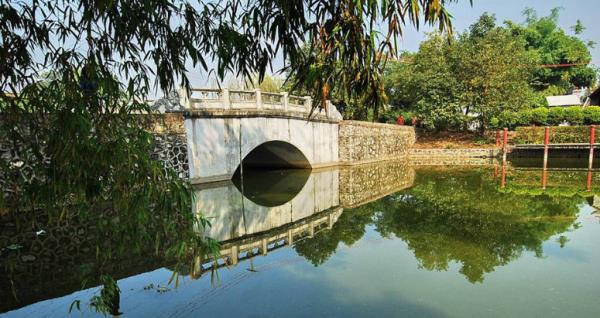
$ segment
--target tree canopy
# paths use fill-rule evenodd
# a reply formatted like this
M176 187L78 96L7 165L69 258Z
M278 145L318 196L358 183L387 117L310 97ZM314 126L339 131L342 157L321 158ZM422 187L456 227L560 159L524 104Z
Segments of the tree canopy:
M591 87L596 81L596 72L589 64L591 60L591 55L589 48L594 46L594 42L586 42L578 37L585 28L579 19L572 28L574 34L569 36L558 24L560 8L554 8L548 16L538 17L533 9L529 8L524 10L525 24L520 24L510 21L506 21L506 27L513 36L523 39L526 43L526 48L537 55L539 65L549 66L536 69L535 76L532 86L537 90L544 90L550 88L554 88L553 92L557 94L565 94L571 87ZM574 65L571 67L552 67L560 65Z
M385 83L392 107L392 117L403 111L408 111L417 115L422 125L430 129L464 129L474 122L482 131L487 128L491 120L504 111L515 111L545 105L545 95L565 94L572 87L590 87L596 80L596 70L588 64L592 58L588 48L594 43L586 43L578 37L584 27L579 20L573 28L575 35L569 35L557 25L558 9L554 9L549 16L538 18L533 10L525 10L526 23L522 24L506 21L504 25L498 25L493 15L485 13L463 33L454 36L440 33L431 33L415 53L404 52L397 62L390 63L385 72Z
M417 113L422 124L431 129L443 129L451 127L464 127L474 120L483 130L491 118L504 109L513 109L531 102L533 93L529 85L535 59L531 53L526 50L524 42L513 38L507 30L496 25L495 18L485 13L468 31L453 37L448 37L438 33L429 34L428 39L421 44L418 52L404 54L399 62L392 63L386 72L386 82L392 105L397 105Z

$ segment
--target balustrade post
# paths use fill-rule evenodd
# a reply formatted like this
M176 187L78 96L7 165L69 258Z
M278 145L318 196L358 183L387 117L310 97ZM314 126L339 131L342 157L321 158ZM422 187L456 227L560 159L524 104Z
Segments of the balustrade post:
M190 110L192 107L190 99L190 92L184 87L180 87L177 91L179 98L179 102L181 106L185 109Z
M262 248L261 247L262 251L262 255L266 256L268 252L268 243L266 238L263 238L261 242Z
M282 96L283 94L282 99L284 110L287 112L289 108L289 97L288 92L284 92L283 91Z
M230 263L231 265L235 265L238 263L238 259L239 247L236 245L235 245L231 247L230 252Z
M229 89L227 88L223 88L221 91L221 97L220 95L222 106L224 109L228 109L232 108L231 106L231 102L230 98Z
M506 184L506 163L503 163L501 173L501 188L505 188Z
M550 134L550 129L549 127L545 127L544 132L544 155L543 164L544 170L545 170L547 166L548 157L548 153Z
M312 98L309 96L305 96L304 99L304 103L305 109L307 113L311 113L310 112L312 108Z
M257 109L263 109L262 94L260 89L256 89L255 92L256 105Z

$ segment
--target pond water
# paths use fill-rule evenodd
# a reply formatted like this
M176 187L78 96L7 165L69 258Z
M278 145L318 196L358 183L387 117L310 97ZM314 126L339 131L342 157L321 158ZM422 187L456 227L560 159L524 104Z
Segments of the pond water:
M593 172L591 188L586 190L587 170L550 170L545 190L541 188L542 171L512 166L504 170L495 165L462 167L414 167L401 162L313 171L293 171L245 172L244 179L196 189L195 210L204 212L213 226L201 233L221 241L222 260L199 260L193 264L202 274L179 273L177 287L168 283L173 274L170 263L152 258L123 262L129 265L116 275L121 292L120 303L124 317L293 317L316 316L339 317L390 316L444 317L589 317L599 315L600 251L596 246L600 240L600 178ZM81 313L75 312L70 316L100 316L86 305L99 288L81 290L72 273L53 274L47 271L24 273L31 281L17 303L3 281L1 317L68 317L69 307L74 300L82 300ZM79 250L73 252L76 265L78 253L90 253Z

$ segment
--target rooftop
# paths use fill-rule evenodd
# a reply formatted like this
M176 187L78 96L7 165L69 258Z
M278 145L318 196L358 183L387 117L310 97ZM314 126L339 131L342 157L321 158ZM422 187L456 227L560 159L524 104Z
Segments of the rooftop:
M546 99L549 107L556 106L564 106L581 105L582 103L580 97L577 95L560 95L556 96L547 96Z

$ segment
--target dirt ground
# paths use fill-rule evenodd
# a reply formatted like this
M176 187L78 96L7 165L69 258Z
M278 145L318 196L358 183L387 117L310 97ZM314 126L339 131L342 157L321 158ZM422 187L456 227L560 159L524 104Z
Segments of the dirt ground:
M450 131L437 132L417 131L417 138L414 147L422 149L427 148L441 148L446 149L469 148L495 148L495 136L483 137L475 133L463 132L448 132Z

